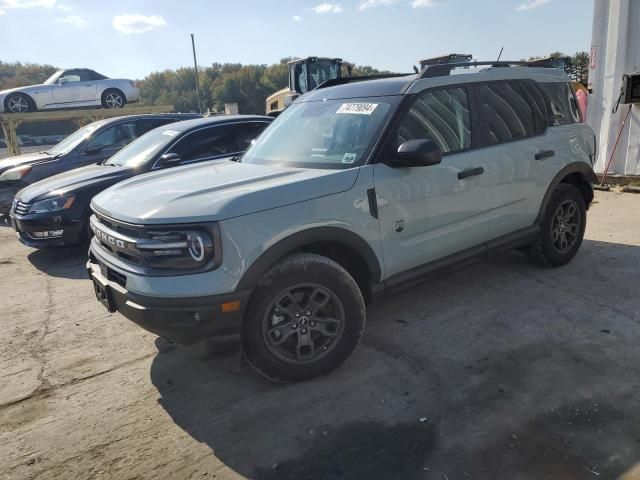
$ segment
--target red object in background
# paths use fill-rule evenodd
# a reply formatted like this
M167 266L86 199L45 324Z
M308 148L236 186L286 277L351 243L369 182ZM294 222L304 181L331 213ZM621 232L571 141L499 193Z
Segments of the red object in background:
M578 89L575 94L577 103L579 108L582 120L584 123L586 120L588 100L588 95L585 89Z

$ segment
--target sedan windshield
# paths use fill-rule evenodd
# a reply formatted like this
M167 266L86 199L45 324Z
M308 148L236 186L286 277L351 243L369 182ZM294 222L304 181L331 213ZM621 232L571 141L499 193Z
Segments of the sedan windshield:
M137 167L145 163L153 158L158 153L171 143L176 140L182 132L165 127L161 127L155 129L140 137L121 150L105 162L106 165Z
M363 164L391 111L391 104L377 98L360 100L336 100L302 103L296 103L287 108L276 120L257 140L241 159L242 163L272 164L308 168L346 169Z
M43 84L48 84L46 85L54 84L57 82L58 78L63 71L64 70L58 70L51 75L48 79L43 82Z
M51 155L58 156L67 154L82 142L90 137L93 133L95 131L103 125L101 124L92 123L78 130L64 139L46 152Z

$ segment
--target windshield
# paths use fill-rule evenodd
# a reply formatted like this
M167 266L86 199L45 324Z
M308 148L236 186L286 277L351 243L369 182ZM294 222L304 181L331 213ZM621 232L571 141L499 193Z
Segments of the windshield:
M45 84L54 84L56 83L58 78L63 71L64 70L58 70L53 74L46 80L42 83Z
M78 130L64 139L46 152L51 155L64 155L68 153L85 140L91 136L93 132L99 128L102 125L93 123Z
M384 123L389 116L391 104L376 98L360 100L335 100L294 104L287 108L257 140L241 159L242 163L272 164L310 168L349 168L363 164Z
M155 129L140 137L121 150L105 162L105 165L137 167L145 163L151 159L160 151L175 140L182 132L165 127L161 127Z

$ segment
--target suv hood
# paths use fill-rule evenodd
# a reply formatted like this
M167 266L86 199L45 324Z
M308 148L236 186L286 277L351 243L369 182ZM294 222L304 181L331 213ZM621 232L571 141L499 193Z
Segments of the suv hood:
M349 190L357 178L359 169L337 170L291 168L239 163L229 161L174 168L139 176L115 185L94 197L91 205L94 210L102 214L124 222L136 224L164 224L222 220L300 202Z
M54 160L56 157L47 154L41 153L29 153L3 159L0 160L0 174L7 170L21 165L32 164L44 161Z
M118 181L129 177L133 172L132 168L125 166L113 166L91 165L90 166L82 167L53 176L47 178L34 183L21 190L19 195L19 199L24 202L29 203L37 199L50 197L52 193L58 195L88 187L99 188L101 185L103 189L113 184Z

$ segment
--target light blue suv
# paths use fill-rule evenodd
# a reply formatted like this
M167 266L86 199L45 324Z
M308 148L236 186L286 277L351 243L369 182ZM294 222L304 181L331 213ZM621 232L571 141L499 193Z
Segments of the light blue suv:
M143 175L121 183L93 198L93 233L88 267L98 299L112 312L118 311L147 330L184 345L207 344L212 350L227 352L242 346L246 359L260 373L275 381L297 381L328 373L342 363L353 351L363 335L367 302L378 296L410 285L428 276L511 248L521 248L542 265L556 267L569 262L582 244L587 209L593 198L595 136L580 116L567 75L562 70L504 63L431 66L416 75L361 81L342 79L330 81L297 100L274 121L239 160L185 167Z

